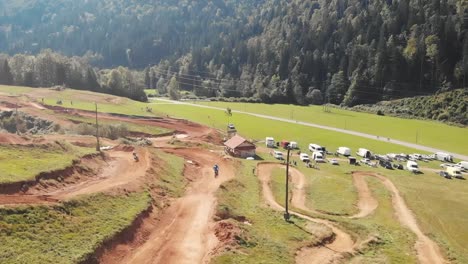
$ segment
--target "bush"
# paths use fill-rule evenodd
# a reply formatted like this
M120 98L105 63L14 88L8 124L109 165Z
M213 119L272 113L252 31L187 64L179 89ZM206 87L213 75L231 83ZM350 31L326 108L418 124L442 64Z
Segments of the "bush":
M377 113L377 115L382 116L384 116L384 112L382 110L378 110Z

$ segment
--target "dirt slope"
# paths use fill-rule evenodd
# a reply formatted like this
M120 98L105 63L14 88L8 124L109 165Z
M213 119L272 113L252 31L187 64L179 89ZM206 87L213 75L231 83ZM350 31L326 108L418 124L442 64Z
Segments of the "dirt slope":
M213 249L217 246L218 240L215 235L213 218L216 206L216 200L215 193L220 184L234 177L234 168L232 163L229 159L225 159L219 154L199 149L166 149L167 152L183 157L193 162L187 164L184 174L191 182L184 196L176 200L162 213L157 223L153 223L153 227L146 236L145 242L135 247L121 247L109 252L102 257L101 263L208 263ZM220 175L215 180L212 168L217 163L220 167Z
M330 228L335 235L335 239L331 243L321 246L310 248L303 248L297 253L296 262L299 263L317 264L322 263L334 263L343 258L343 254L354 252L354 246L355 244L350 235L338 228L333 224L326 220L316 218L312 218L295 212L289 211L293 214L299 217L307 220L325 225ZM272 170L281 165L268 163L258 164L257 172L259 178L262 183L262 190L263 196L268 205L274 209L280 211L284 211L285 209L275 201L274 196L269 185ZM293 195L292 201L292 205L297 208L309 211L304 203L305 199L301 198L294 198L294 196L304 196L300 194L298 195ZM296 186L292 192L303 192L303 186Z
M378 202L372 195L372 193L368 186L368 185L364 178L364 175L360 174L353 174L353 181L356 188L358 192L358 202L357 207L358 205L359 212L350 218L362 218L367 216L374 212L378 206Z

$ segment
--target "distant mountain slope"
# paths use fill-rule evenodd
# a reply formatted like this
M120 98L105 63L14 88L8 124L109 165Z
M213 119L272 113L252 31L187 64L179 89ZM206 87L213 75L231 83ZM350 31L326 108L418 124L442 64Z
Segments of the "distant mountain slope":
M438 94L431 96L422 96L391 101L386 101L380 102L374 105L362 105L354 107L354 109L381 113L400 116L413 117L436 120L468 125L468 89L459 89L452 91Z
M12 54L24 52L36 53L45 48L50 48L68 55L84 55L98 66L111 67L120 65L141 69L146 68L145 85L166 94L170 80L175 77L172 86L194 92L197 96L257 97L266 102L317 104L327 102L349 106L411 96L432 94L437 91L467 86L468 66L468 1L458 0L275 0L202 0L198 1L150 0L131 1L123 0L90 0L84 1L62 0L13 0L0 2L0 50Z

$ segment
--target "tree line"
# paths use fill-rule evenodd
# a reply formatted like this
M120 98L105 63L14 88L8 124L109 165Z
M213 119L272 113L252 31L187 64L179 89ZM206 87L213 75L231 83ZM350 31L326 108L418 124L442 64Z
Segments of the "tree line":
M105 70L99 70L92 67L85 58L79 57L67 57L53 52L49 50L45 50L35 56L30 55L18 54L11 57L4 54L0 54L0 84L34 87L48 87L59 86L105 93L128 97L135 100L143 101L147 100L144 90L144 83L142 77L142 73L137 71L132 71L124 67L119 67L115 69Z
M145 87L178 97L178 89L203 97L253 97L265 102L277 103L316 104L329 103L349 106L399 98L430 94L466 86L468 71L468 2L461 0L262 0L173 1L169 0L144 0L140 1L106 0L72 1L32 0L27 7L11 0L1 3L0 30L0 49L12 54L23 52L36 53L45 48L51 48L67 54L85 56L94 66L111 67L118 65L141 70L139 74Z

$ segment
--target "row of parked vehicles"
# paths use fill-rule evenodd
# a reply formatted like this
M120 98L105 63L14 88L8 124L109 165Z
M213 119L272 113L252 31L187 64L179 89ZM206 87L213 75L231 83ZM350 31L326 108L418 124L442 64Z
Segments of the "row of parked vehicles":
M416 153L412 154L396 154L392 153L384 155L373 154L370 150L363 148L359 148L355 155L362 157L361 163L371 166L376 166L377 164L387 169L405 169L414 173L420 173L418 161L428 162L429 161L436 160L448 162L440 165L446 170L440 172L440 176L449 177L462 178L462 171L468 171L468 161L462 161L456 164L453 163L453 156L447 153L442 152L438 152L431 155L419 154ZM334 154L329 152L324 147L314 143L308 145L308 150L312 152L312 154L301 152L299 152L299 159L304 162L308 163L312 160L316 162L325 162L325 158L327 154L342 155L349 158L350 164L356 163L356 158L351 156L351 149L347 147L339 147ZM265 142L268 147L282 146L284 148L288 147L293 149L298 148L297 142L292 142L284 141L276 143L273 138L267 137ZM283 155L281 151L275 150L271 154L278 159L283 159ZM338 164L337 159L332 159L329 161L333 164ZM406 166L403 165L404 162L406 162ZM377 162L372 162L373 159Z

